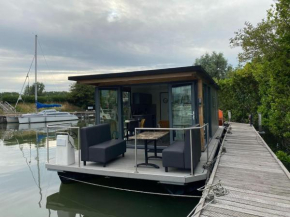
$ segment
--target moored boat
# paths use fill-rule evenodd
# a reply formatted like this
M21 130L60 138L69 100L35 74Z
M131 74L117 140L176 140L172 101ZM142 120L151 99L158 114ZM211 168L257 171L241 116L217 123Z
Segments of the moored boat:
M7 123L18 123L19 121L18 120L18 116L6 116L6 119Z
M74 115L67 112L63 112L57 111L54 109L47 109L49 110L44 110L40 112L36 113L28 114L24 114L19 117L18 120L20 124L29 123L35 123L48 122L65 121L78 120L78 117Z
M35 99L36 113L23 114L17 118L17 122L21 124L34 123L56 122L59 121L69 121L78 120L78 116L71 114L67 112L61 112L54 109L49 109L38 112L38 109L42 108L46 108L61 107L61 105L57 104L43 104L37 101L37 34L35 37L35 53L34 57L35 69ZM16 106L21 97L21 93L17 101ZM13 121L12 117L10 121ZM24 86L23 84L22 91ZM11 123L13 122L8 122Z

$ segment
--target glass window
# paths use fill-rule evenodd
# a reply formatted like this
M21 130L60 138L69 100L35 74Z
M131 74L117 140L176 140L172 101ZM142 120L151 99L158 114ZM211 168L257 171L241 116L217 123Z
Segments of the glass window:
M123 121L122 119L124 126L123 124L124 128L124 133L123 131L124 138L127 134L127 126L129 125L125 124L125 120L127 120L131 119L131 92L127 91L123 91L122 94L123 110L123 115L122 113Z
M192 86L191 85L188 85L184 86L172 87L172 114L173 128L183 128L188 127L192 125L192 104L191 99L192 101L191 90ZM174 140L183 140L184 138L184 132L182 131L176 131L174 134Z
M111 134L112 138L117 139L115 138L119 138L119 134L118 123L119 120L118 115L118 109L117 90L111 89L113 90L100 90L100 122L103 123L108 123L110 124Z
M131 115L131 107L130 100L131 102L130 97L130 92L124 91L122 92L123 108L123 123L126 120L130 119Z

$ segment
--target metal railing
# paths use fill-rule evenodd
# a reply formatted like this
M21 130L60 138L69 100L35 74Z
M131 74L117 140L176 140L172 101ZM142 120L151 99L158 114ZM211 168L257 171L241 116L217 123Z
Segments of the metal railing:
M47 125L47 131L46 129L47 137L47 163L49 163L49 136L48 138L49 134L49 129L52 128L66 129L70 130L73 129L77 129L78 131L78 167L80 167L81 157L81 150L80 133L80 127L76 127L60 125Z
M204 124L203 126L194 127L182 128L135 128L135 136L134 134L135 140L135 173L138 173L137 160L137 131L141 130L152 131L182 131L189 130L190 132L190 144L191 170L191 174L189 175L194 175L193 167L192 166L193 162L192 147L192 130L205 128L206 126L207 134L206 145L207 157L207 161L208 163L209 154L208 150L209 138L209 126L208 124ZM73 129L77 129L78 131L78 167L80 167L81 161L81 150L80 131L80 127L76 127L60 125L47 125L47 131L46 129L47 137L47 163L49 163L49 138L49 129L66 129L70 130Z
M181 131L190 130L190 143L191 167L191 174L189 175L193 176L194 174L193 168L192 166L193 162L192 147L192 130L205 128L206 126L207 134L206 132L207 137L206 142L207 160L208 163L209 153L208 154L209 135L209 125L208 123L201 126L196 127L180 128L135 128L134 136L135 138L135 173L138 173L137 166L137 131L141 130L144 131L175 131Z

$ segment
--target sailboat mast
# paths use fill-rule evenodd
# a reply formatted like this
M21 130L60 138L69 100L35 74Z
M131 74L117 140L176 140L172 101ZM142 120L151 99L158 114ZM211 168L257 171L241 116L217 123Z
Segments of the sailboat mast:
M35 98L36 112L38 112L37 105L37 35L35 35Z

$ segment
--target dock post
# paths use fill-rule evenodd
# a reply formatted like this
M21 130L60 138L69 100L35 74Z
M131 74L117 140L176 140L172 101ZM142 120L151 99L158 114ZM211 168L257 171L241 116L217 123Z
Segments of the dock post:
M259 132L263 131L262 130L262 120L261 113L258 113L258 118Z
M231 122L231 112L232 111L228 110L228 121Z

